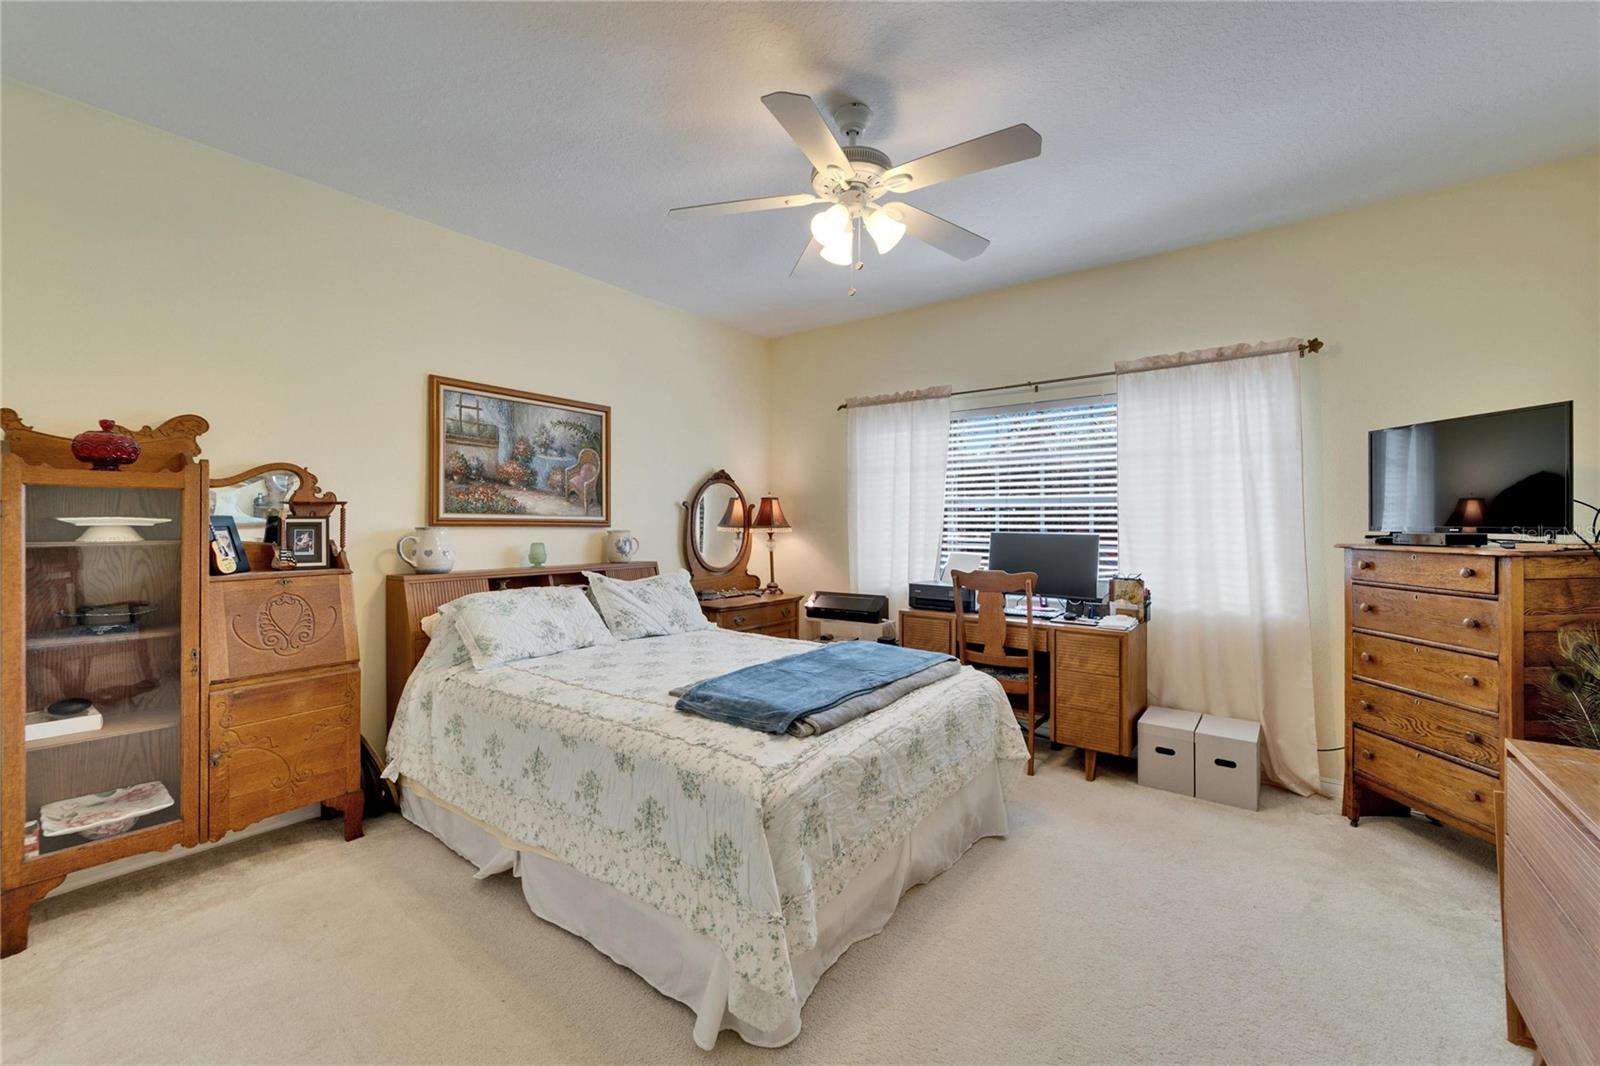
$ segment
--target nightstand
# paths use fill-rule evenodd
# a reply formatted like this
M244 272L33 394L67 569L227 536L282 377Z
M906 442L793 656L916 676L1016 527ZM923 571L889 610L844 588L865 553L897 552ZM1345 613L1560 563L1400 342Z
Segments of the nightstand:
M798 640L802 595L785 593L767 594L754 593L735 597L701 601L702 610L706 618L722 628L746 632L758 633Z

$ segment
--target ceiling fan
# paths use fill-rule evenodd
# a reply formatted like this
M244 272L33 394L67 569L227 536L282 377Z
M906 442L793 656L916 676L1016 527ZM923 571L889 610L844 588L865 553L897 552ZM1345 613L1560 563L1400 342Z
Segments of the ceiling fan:
M868 105L856 101L836 107L832 116L849 143L840 145L813 100L804 94L776 91L760 98L812 164L811 192L744 199L673 208L670 217L721 215L823 204L829 205L810 219L811 239L790 272L791 277L807 258L818 254L829 263L861 269L863 233L871 239L880 255L889 253L906 233L956 258L967 261L985 251L989 240L901 200L884 200L969 174L1039 156L1042 142L1039 133L1022 123L895 165L881 150L856 143L872 115Z

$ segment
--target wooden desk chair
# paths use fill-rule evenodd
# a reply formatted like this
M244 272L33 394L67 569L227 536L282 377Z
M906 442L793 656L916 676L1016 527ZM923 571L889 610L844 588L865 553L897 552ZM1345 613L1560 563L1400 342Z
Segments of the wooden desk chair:
M1026 696L1026 710L1013 709L1019 723L1025 726L1029 755L1026 774L1034 775L1035 734L1039 721L1034 663L1034 632L1033 599L1038 578L1036 572L1010 573L1002 571L951 571L955 605L955 641L958 660L993 676L1007 693ZM1023 651L1006 647L1008 621L1004 611L1006 594L1020 594L1027 597ZM968 646L963 589L975 590L977 606L975 643L981 645L981 650Z

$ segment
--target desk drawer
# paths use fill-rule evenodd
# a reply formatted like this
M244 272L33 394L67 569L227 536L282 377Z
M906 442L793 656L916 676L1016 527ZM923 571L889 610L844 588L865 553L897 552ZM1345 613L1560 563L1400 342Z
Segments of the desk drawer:
M1351 623L1354 627L1450 645L1481 652L1496 653L1499 647L1498 602L1437 593L1404 590L1351 584Z
M1402 550L1367 550L1355 549L1350 551L1350 576L1354 581L1493 595L1496 591L1496 571L1493 557L1431 552L1410 552Z
M791 621L762 626L758 628L743 631L791 639L799 639L798 626L798 621Z
M1058 677L1064 672L1083 673L1114 678L1120 675L1120 655L1121 641L1115 637L1097 636L1085 633L1059 632L1054 634L1053 659Z
M1447 705L1352 679L1347 694L1347 704L1351 722L1365 729L1451 755L1497 773L1500 765L1499 721L1497 716Z
M1057 669L1052 680L1053 703L1055 708L1051 728L1053 741L1110 753L1127 754L1123 745L1119 684L1117 678L1066 672Z
M1352 730L1356 777L1369 779L1425 806L1491 831L1494 825L1492 794L1497 782L1496 778L1440 757L1357 728Z
M1497 660L1362 633L1354 633L1350 636L1353 674L1364 679L1400 687L1446 701L1486 711L1498 711L1499 672Z

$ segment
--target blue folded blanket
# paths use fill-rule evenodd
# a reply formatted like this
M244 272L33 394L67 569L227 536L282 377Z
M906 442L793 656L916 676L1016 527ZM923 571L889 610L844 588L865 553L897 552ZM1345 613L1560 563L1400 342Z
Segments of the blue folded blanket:
M949 655L863 641L849 641L825 645L817 649L737 670L696 684L683 693L675 706L715 720L771 733L785 733L793 722L951 659Z

